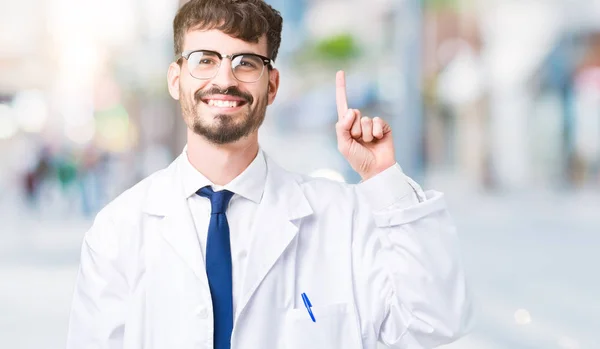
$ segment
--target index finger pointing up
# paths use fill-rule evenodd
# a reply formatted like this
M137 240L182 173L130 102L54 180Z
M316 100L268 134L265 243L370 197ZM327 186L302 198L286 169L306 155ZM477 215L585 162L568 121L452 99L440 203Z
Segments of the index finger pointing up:
M344 71L338 71L336 75L336 101L339 120L343 120L348 110L345 75Z

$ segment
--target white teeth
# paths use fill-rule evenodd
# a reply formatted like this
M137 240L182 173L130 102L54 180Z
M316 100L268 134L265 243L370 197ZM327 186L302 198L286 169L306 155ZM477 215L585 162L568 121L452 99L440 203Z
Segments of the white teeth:
M233 101L215 100L209 100L208 103L209 106L213 106L227 108L233 108L237 107L238 103L237 101Z

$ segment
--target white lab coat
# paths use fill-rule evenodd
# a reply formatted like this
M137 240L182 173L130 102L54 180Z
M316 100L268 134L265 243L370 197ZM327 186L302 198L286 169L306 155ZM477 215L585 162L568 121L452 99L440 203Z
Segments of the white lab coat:
M369 193L363 194L358 186L305 177L288 172L279 167L267 156L268 175L262 201L256 215L246 273L232 335L231 349L376 349L378 339L391 348L430 348L459 339L470 328L471 316L470 300L458 250L457 235L441 193L433 191L425 193L411 180L423 202L407 207L394 207L373 212L367 197L389 200L385 185L392 177L370 179ZM68 349L212 349L212 319L211 298L203 259L192 218L178 180L178 161L152 175L121 195L102 210L85 236L82 248L81 262L72 304L67 343ZM312 304L316 322L312 321L300 296L305 292Z

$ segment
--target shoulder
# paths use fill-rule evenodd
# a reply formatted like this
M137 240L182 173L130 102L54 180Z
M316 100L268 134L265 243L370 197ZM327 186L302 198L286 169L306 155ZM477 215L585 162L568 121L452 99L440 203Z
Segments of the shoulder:
M144 178L121 193L102 208L97 214L90 228L86 233L85 238L88 244L95 248L101 249L106 251L111 250L115 247L124 243L124 239L131 238L139 225L149 193L155 182L162 180L165 176L169 176L173 166L169 167L159 170Z
M356 185L320 177L314 177L304 174L286 171L286 175L296 183L306 199L315 212L329 212L331 209L344 211L348 210L352 212L358 203L356 199Z
M156 181L161 179L169 174L170 168L165 168L151 174L125 190L106 205L97 215L115 220L119 220L128 217L134 216L142 211L151 188Z
M355 185L326 178L309 176L304 174L300 174L294 173L293 175L295 176L298 183L303 189L306 193L319 193L331 195L347 195L352 193L355 187Z
M276 184L288 183L293 182L300 188L306 198L311 202L316 201L320 202L329 201L338 201L347 199L351 199L355 194L356 185L320 177L315 177L305 174L291 171L281 166L274 160L268 156L266 156L268 167L271 174L269 177L275 179Z

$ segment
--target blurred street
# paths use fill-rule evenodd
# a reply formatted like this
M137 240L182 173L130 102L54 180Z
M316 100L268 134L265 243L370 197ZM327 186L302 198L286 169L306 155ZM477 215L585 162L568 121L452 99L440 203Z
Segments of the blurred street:
M600 194L583 194L531 193L506 196L485 196L452 192L451 188L440 188L446 190L448 200L461 234L465 261L479 305L478 325L473 334L452 345L447 349L514 349L518 348L579 349L600 347L597 331L600 321L600 280L596 268L600 263L598 248L600 244ZM0 289L0 329L1 347L13 349L28 348L59 349L64 347L70 298L77 268L81 238L91 222L83 219L63 219L60 205L49 207L40 214L41 220L24 219L24 210L3 200L0 257L0 280L7 280Z
M346 71L349 106L362 111L362 115L384 117L392 127L397 158L405 172L426 188L445 192L459 229L465 262L479 308L475 332L446 349L600 349L600 221L600 0L265 0L281 12L284 19L281 47L275 66L282 78L276 101L268 108L259 141L272 158L290 171L354 183L361 180L338 152L336 136L335 72ZM166 71L174 59L172 23L176 10L188 0L111 0L96 2L69 0L0 0L0 251L0 349L64 349L69 309L83 235L97 212L113 198L149 174L168 165L180 153L187 139L179 103L167 91Z

